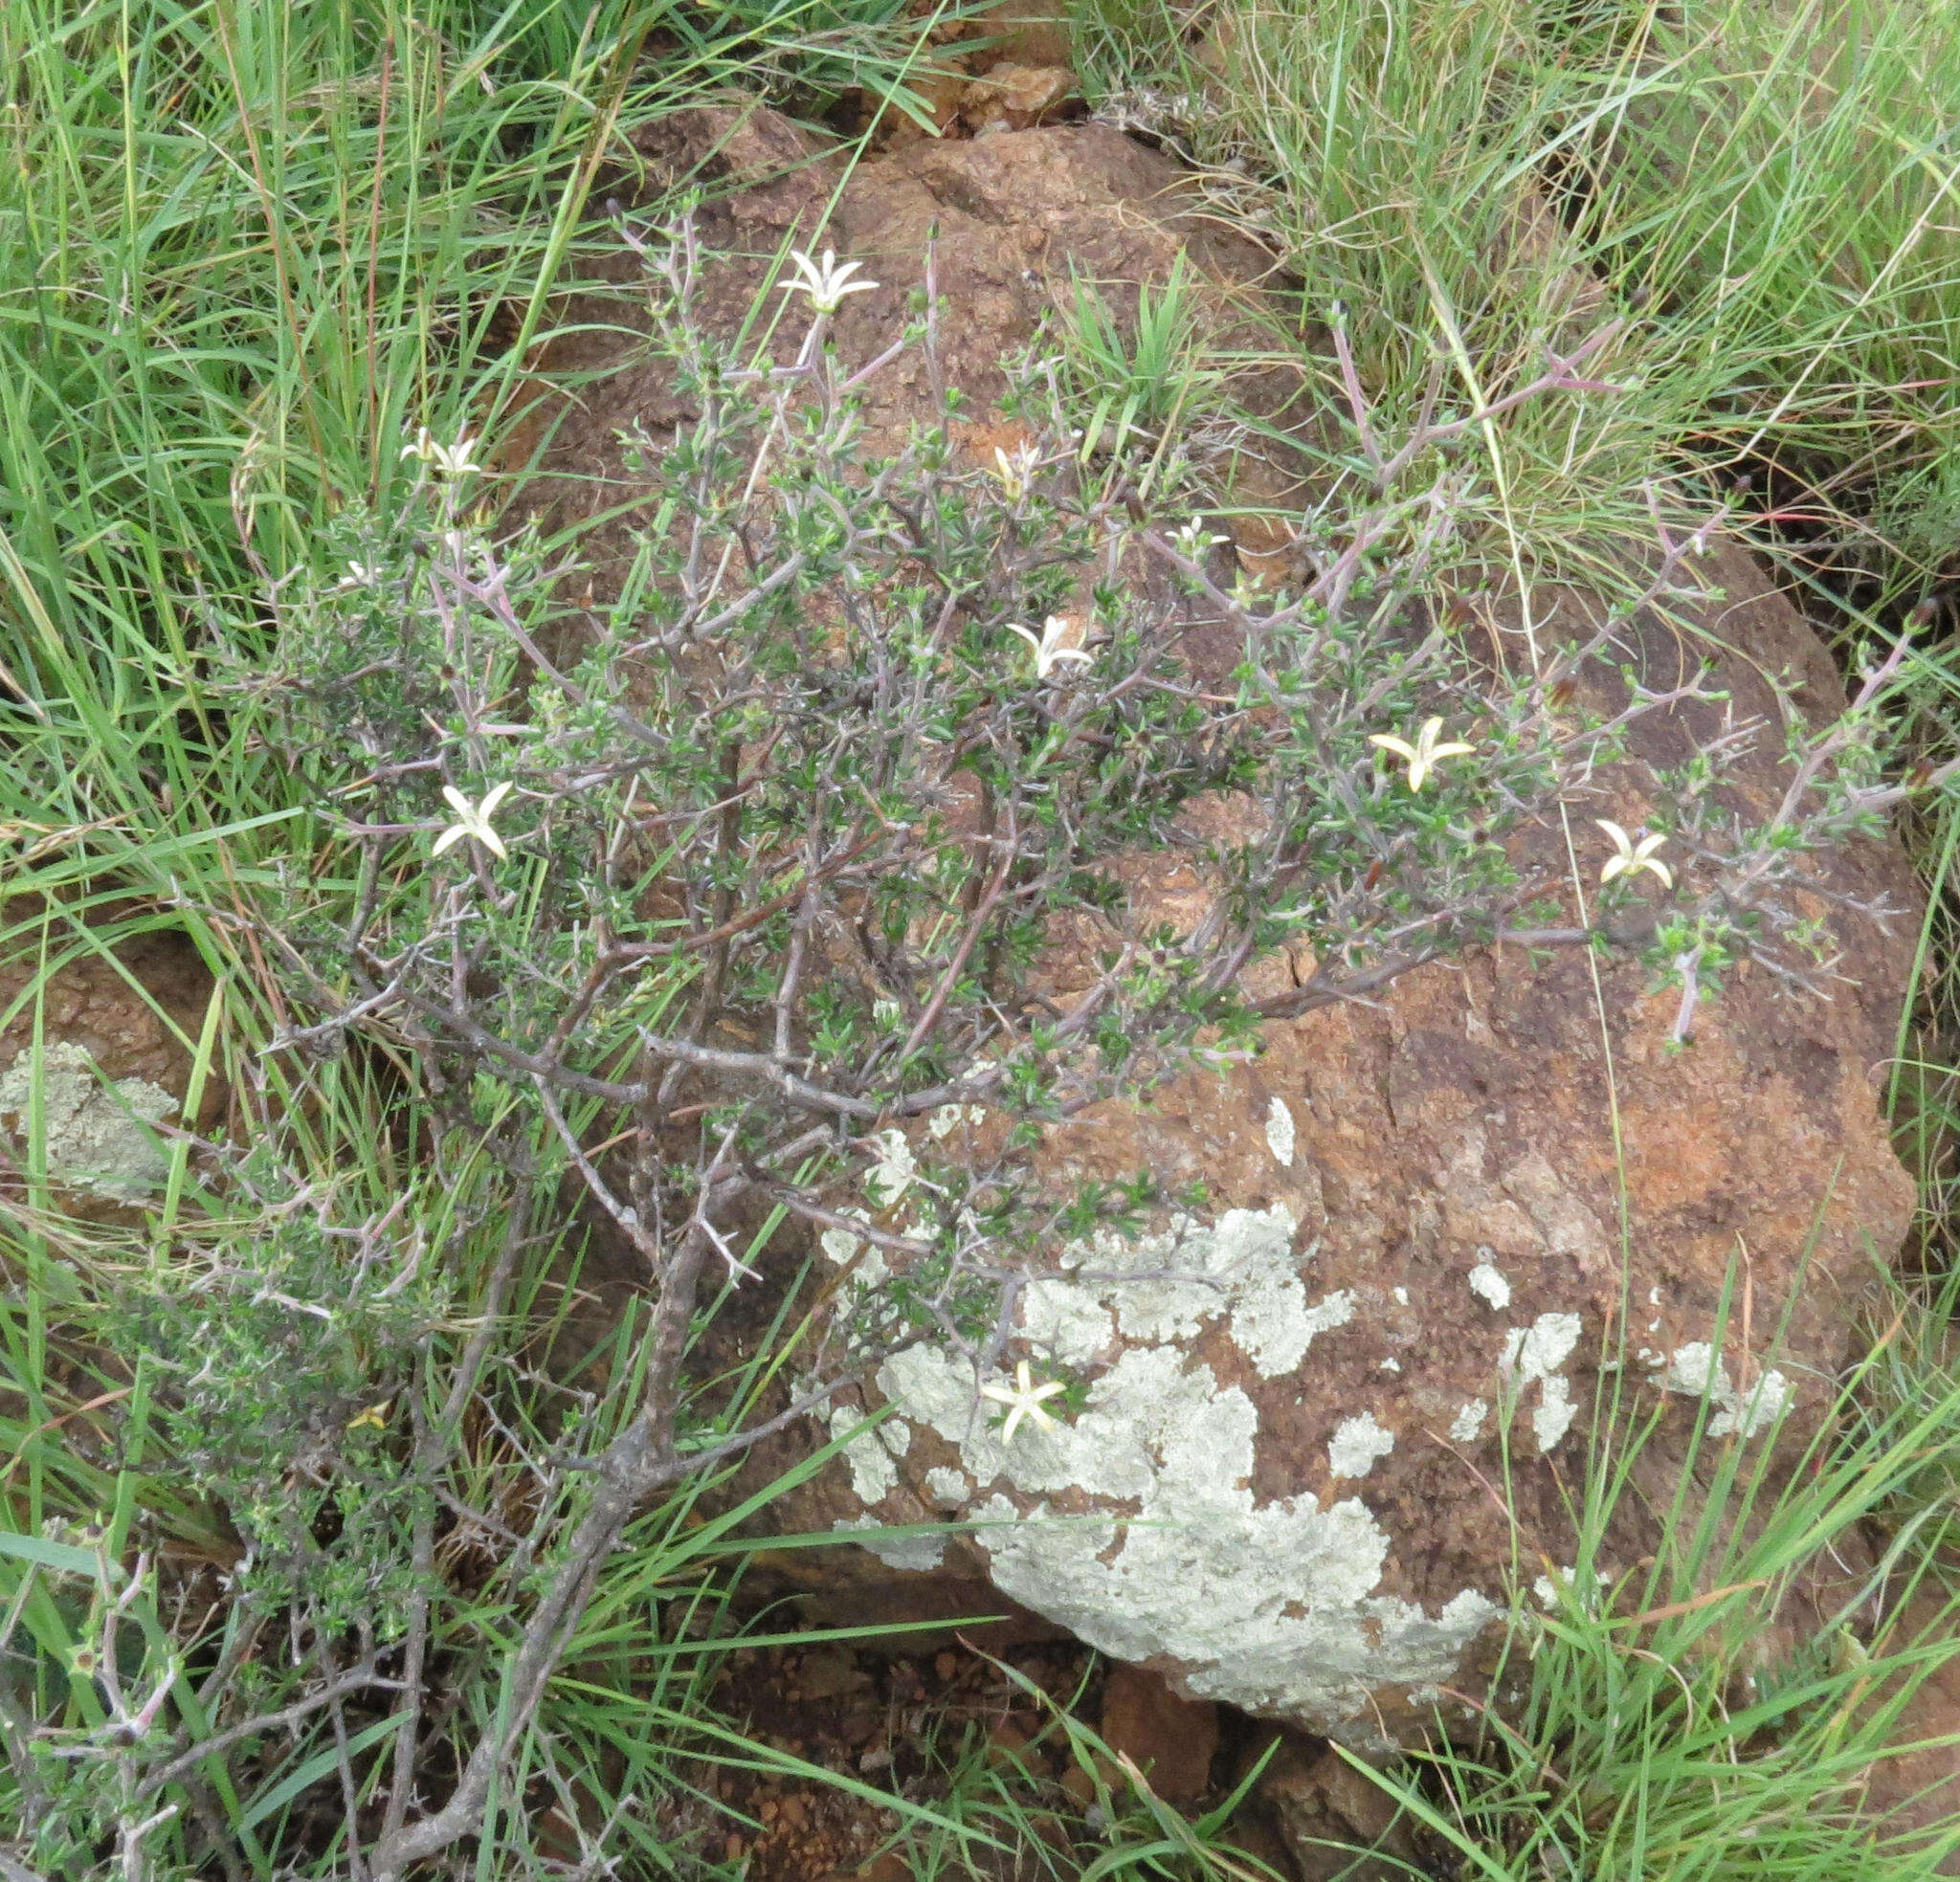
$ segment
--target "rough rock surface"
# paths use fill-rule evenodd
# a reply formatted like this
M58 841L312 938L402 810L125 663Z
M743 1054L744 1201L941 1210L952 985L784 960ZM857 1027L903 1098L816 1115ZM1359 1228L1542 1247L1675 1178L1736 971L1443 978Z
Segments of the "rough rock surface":
M1960 1820L1960 1666L1949 1659L1935 1668L1904 1702L1889 1737L1904 1750L1872 1765L1865 1774L1864 1810L1883 1835L1915 1851L1951 1834ZM1938 1640L1953 1627L1946 1601L1922 1593L1890 1619L1882 1650L1901 1650ZM1934 1865L1934 1874L1960 1876L1960 1849L1950 1849ZM1887 1687L1871 1695L1873 1705L1889 1703L1897 1694Z
M984 461L1003 431L989 409L1006 388L1002 359L1029 341L1078 276L1120 300L1136 283L1161 281L1181 251L1191 249L1224 317L1275 264L1263 249L1197 213L1177 166L1107 126L1089 123L908 144L850 170L799 127L766 110L706 109L677 114L639 138L648 192L687 183L705 193L698 224L702 248L724 257L703 271L698 306L703 327L727 336L740 329L786 243L859 256L880 289L846 299L830 324L841 357L867 361L883 350L905 322L932 234L935 280L948 306L939 336L943 376L969 397L970 441ZM555 378L587 384L571 396L541 389L505 451L506 464L536 463L524 500L549 520L573 521L629 498L634 482L619 438L635 429L656 449L692 413L661 361L637 360L624 329L644 323L631 299L574 296L547 353ZM913 426L933 415L931 374L915 351L862 387L861 439L866 457L896 450ZM597 594L606 595L631 559L631 517L588 532L580 542ZM1241 393L1280 410L1298 387L1298 375L1276 370ZM625 252L596 277L636 284L642 264ZM793 356L803 326L786 319L771 337L778 358Z
M51 1174L78 1196L129 1202L147 1192L164 1174L164 1161L146 1125L181 1123L192 1058L185 1040L196 1038L211 991L211 976L192 945L182 936L153 933L117 948L115 962L91 954L56 968L42 994L38 1018L42 1041L39 1080L31 1075L36 1018L24 973L0 975L0 1154L17 1165L35 1101L39 1103ZM223 1105L220 1082L212 1078L203 1093L199 1123L207 1123Z
M847 1472L801 1493L796 1526L977 1518L994 1528L872 1544L895 1567L982 1567L994 1587L1108 1651L1170 1672L1192 1694L1366 1738L1455 1683L1502 1611L1514 1516L1528 1558L1566 1560L1562 1495L1580 1488L1602 1345L1623 1329L1636 1379L1715 1402L1710 1432L1748 1439L1794 1404L1815 1405L1848 1353L1853 1300L1870 1273L1868 1249L1897 1247L1914 1200L1878 1116L1876 1079L1890 1050L1903 970L1895 943L1860 924L1852 951L1870 978L1825 1005L1738 974L1683 1053L1665 1050L1675 996L1651 993L1637 963L1541 962L1509 949L1406 976L1377 1007L1347 1006L1267 1026L1263 1056L1239 1072L1180 1079L1146 1110L1111 1106L1049 1131L1041 1166L1058 1185L1151 1169L1172 1184L1203 1179L1212 1203L1203 1218L1166 1218L1143 1241L1064 1249L1026 1294L1012 1360L1090 1380L1085 1409L1054 1430L1026 1425L1005 1447L965 1367L924 1341L884 1362L865 1401L896 1414L849 1447ZM1892 863L1877 853L1842 860L1842 884ZM1723 1353L1714 1351L1726 1286L1738 1286ZM1124 1280L1125 1268L1193 1276Z
M1154 1793L1169 1802L1187 1805L1203 1795L1211 1786L1213 1762L1220 1741L1217 1709L1209 1703L1190 1700L1175 1693L1161 1677L1136 1666L1120 1663L1111 1667L1104 1677L1099 1734L1113 1753L1127 1757L1147 1777Z
M1269 1754L1256 1788L1256 1797L1275 1829L1300 1882L1393 1882L1423 1871L1410 1821L1398 1812L1392 1800L1334 1749L1283 1734L1276 1747L1258 1741L1247 1750ZM1376 1853L1356 1857L1357 1849Z
M1080 1411L1004 1438L969 1368L924 1340L892 1355L829 1422L838 1437L880 1406L890 1415L770 1517L791 1531L946 1523L937 1534L866 1538L892 1613L921 1585L930 1613L999 1611L999 1596L1204 1698L1378 1743L1425 1716L1444 1686L1474 1685L1499 1633L1510 1561L1570 1561L1565 1507L1583 1483L1590 1413L1621 1337L1629 1383L1680 1400L1646 1465L1663 1482L1697 1399L1712 1400L1711 1435L1757 1443L1784 1411L1816 1406L1848 1352L1854 1297L1906 1230L1914 1191L1889 1145L1876 1100L1899 1019L1909 920L1889 930L1841 901L1830 913L1846 975L1827 1001L1738 970L1683 1052L1666 1046L1677 995L1655 990L1637 959L1504 949L1409 974L1379 998L1269 1024L1256 1063L1174 1083L1147 1107L1109 1105L1049 1130L1035 1169L1055 1191L1143 1171L1207 1189L1201 1213L1159 1216L1142 1239L1038 1251L1005 1360L1084 1384ZM730 190L703 233L711 246L772 255L787 236L813 247L821 208L840 188L823 241L865 261L883 288L850 299L836 322L840 349L867 357L889 339L935 223L938 288L951 300L947 369L983 416L1005 351L1027 337L1072 268L1111 282L1158 279L1187 242L1228 301L1271 265L1252 245L1181 221L1173 166L1100 125L1054 128L901 149L843 179L789 125L704 117L648 158L665 179L695 170ZM1798 711L1828 716L1843 703L1825 651L1745 551L1724 546L1703 573L1714 593L1698 610L1740 715L1780 712L1764 673L1784 675ZM684 417L659 373L589 335L568 355L600 388L568 413L540 400L532 437L544 468L626 479L617 430L635 421L653 439ZM1192 807L1190 851L1148 858L1128 884L1133 908L1203 907L1206 850L1258 810L1225 799ZM1603 779L1596 814L1638 825L1644 766L1678 764L1720 726L1715 707L1642 721L1631 764ZM1910 907L1910 876L1896 848L1872 842L1824 859L1830 890ZM925 410L923 365L873 386L868 450ZM1734 808L1759 817L1783 789L1774 741L1736 777ZM1656 681L1680 672L1679 631L1643 616L1628 653ZM763 264L736 261L712 271L709 319L747 307ZM1059 987L1096 936L1056 925L1044 970ZM1542 633L1597 610L1583 593L1535 594ZM910 1145L894 1134L883 1196L901 1228ZM1596 874L1598 838L1574 815L1575 886ZM935 1119L944 1150L986 1119ZM1564 854L1568 832L1552 827L1525 839ZM841 1262L859 1251L835 1229L826 1250ZM1620 1537L1629 1562L1652 1539ZM1289 963L1258 968L1283 988Z

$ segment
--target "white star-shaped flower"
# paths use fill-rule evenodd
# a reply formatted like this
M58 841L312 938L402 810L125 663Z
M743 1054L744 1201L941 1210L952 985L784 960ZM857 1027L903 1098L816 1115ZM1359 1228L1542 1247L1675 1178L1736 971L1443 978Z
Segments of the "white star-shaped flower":
M513 787L509 781L494 786L477 805L454 786L444 786L442 794L457 815L457 822L444 830L434 842L433 853L438 855L465 838L479 842L500 858L507 858L506 847L492 827L491 820L502 800Z
M1207 531L1199 519L1193 518L1173 533L1172 542L1189 560L1199 561L1209 547L1232 541L1229 535Z
M1599 880L1603 886L1624 874L1630 875L1644 871L1651 873L1667 888L1673 888L1672 869L1657 859L1655 853L1668 840L1663 833L1644 832L1637 846L1623 827L1610 820L1594 819L1615 846L1616 853L1606 861L1600 870Z
M835 252L827 249L818 263L802 252L791 252L790 259L803 278L783 282L779 291L808 294L813 310L820 315L835 314L846 295L875 290L879 284L869 279L854 281L850 278L864 265L858 262L837 263Z
M447 446L434 439L428 426L419 427L415 442L403 447L400 456L413 457L430 464L447 476L459 476L478 469L471 459L477 442L465 433L459 436L455 446Z
M1042 633L1037 637L1032 630L1018 623L1009 623L1009 630L1028 642L1035 654L1037 679L1047 680L1057 664L1063 661L1090 664L1094 656L1085 651L1060 646L1059 641L1072 630L1073 622L1066 615L1050 615L1045 621Z
M1438 742L1443 721L1439 715L1424 721L1413 744L1402 737L1388 735L1370 735L1370 742L1404 760L1408 766L1408 783L1412 791L1419 791L1428 776L1448 757L1474 754L1474 745L1459 742Z
M1023 1361L1016 1365L1013 1385L990 1384L982 1388L982 1396L1009 1407L1002 1433L1002 1445L1011 1444L1021 1421L1025 1418L1045 1428L1055 1428L1056 1421L1042 1406L1042 1402L1064 1392L1067 1386L1059 1381L1049 1381L1037 1386L1034 1384L1029 1362Z

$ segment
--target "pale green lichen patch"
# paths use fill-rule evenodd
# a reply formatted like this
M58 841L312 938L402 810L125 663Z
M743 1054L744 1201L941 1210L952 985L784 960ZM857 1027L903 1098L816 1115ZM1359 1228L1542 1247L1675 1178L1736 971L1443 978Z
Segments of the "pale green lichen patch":
M1709 1342L1693 1341L1676 1350L1659 1381L1665 1390L1707 1397L1716 1408L1706 1428L1710 1437L1739 1435L1747 1439L1775 1425L1789 1408L1793 1393L1788 1379L1775 1368L1764 1370L1746 1397L1737 1390L1725 1363Z
M1379 1460L1392 1452L1395 1442L1393 1435L1376 1421L1371 1412L1363 1412L1341 1422L1328 1444L1329 1466L1335 1477L1365 1478Z
M917 1177L917 1167L912 1146L902 1130L893 1127L872 1139L881 1153L869 1173L865 1186L867 1199L875 1208L883 1209L895 1207Z
M955 1103L942 1106L931 1114L926 1127L935 1140L944 1140L965 1122L976 1126L984 1121L986 1115L985 1109L977 1105L963 1105Z
M1021 1296L1021 1329L1024 1339L1057 1363L1081 1369L1098 1361L1116 1342L1115 1317L1080 1284L1044 1277L1030 1284Z
M858 1258L861 1251L865 1251L856 1277L861 1282L867 1279L882 1279L887 1272L881 1257L876 1250L867 1250L863 1239L844 1229L835 1227L824 1229L818 1239L821 1251L834 1263L841 1267ZM865 1220L861 1211L846 1210L845 1214L858 1220Z
M1481 1435L1490 1408L1486 1401L1478 1399L1465 1404L1458 1412L1449 1429L1449 1435L1452 1441L1459 1443L1475 1442Z
M1533 1430L1542 1452L1548 1452L1567 1435L1575 1417L1577 1408L1571 1395L1570 1383L1563 1374L1553 1374L1542 1381L1540 1404L1533 1415Z
M1125 1354L1090 1387L1086 1409L1071 1421L1044 1428L1031 1420L1019 1426L1011 1448L975 1408L971 1371L936 1349L920 1342L894 1355L879 1369L878 1384L889 1400L960 1450L962 1465L978 1485L1001 1480L1030 1494L1049 1494L1079 1488L1092 1495L1121 1500L1147 1497L1163 1472L1188 1458L1192 1471L1204 1468L1199 1456L1248 1453L1258 1415L1243 1392L1217 1393L1213 1373L1201 1365L1186 1373L1182 1356L1172 1347L1142 1347Z
M1529 1328L1515 1328L1510 1331L1503 1359L1504 1369L1514 1375L1522 1385L1545 1379L1565 1362L1576 1345L1581 1329L1580 1317L1571 1313L1548 1313L1538 1316Z
M867 1515L858 1517L837 1519L833 1526L834 1531L853 1533L853 1539L890 1567L923 1572L938 1567L944 1557L947 1539L942 1534L886 1535L860 1532L878 1532L883 1527L876 1517Z
M161 1124L178 1109L169 1092L147 1080L131 1076L109 1084L100 1079L88 1053L78 1044L58 1040L43 1048L37 1079L32 1052L21 1052L0 1078L0 1122L19 1135L28 1132L37 1091L49 1173L71 1188L131 1202L156 1189L167 1177L168 1160L145 1127Z
M1520 1390L1535 1383L1539 1384L1539 1405L1533 1415L1533 1430L1542 1451L1548 1451L1568 1434L1576 1413L1569 1381L1558 1372L1577 1344L1581 1329L1580 1317L1571 1313L1540 1314L1529 1328L1511 1328L1502 1361L1502 1369L1515 1381Z
M1034 1284L1024 1310L1023 1329L1032 1341L1052 1346L1058 1359L1079 1351L1096 1323L1082 1317L1090 1307L1113 1316L1115 1330L1125 1342L1190 1342L1209 1321L1223 1317L1228 1334L1264 1379L1290 1373L1300 1365L1315 1337L1347 1324L1354 1316L1355 1298L1344 1289L1309 1305L1301 1271L1315 1251L1296 1256L1292 1247L1298 1220L1285 1204L1260 1210L1232 1209L1209 1225L1180 1214L1162 1232L1130 1239L1105 1230L1064 1251L1060 1261L1066 1276ZM1069 1289L1076 1290L1077 1305L1063 1310Z
M1599 1608L1598 1590L1610 1586L1612 1578L1605 1571L1594 1569L1592 1573L1592 1589L1588 1589L1576 1568L1554 1568L1553 1574L1539 1575L1533 1582L1533 1593L1546 1611L1554 1611L1564 1606L1570 1598L1588 1614L1596 1614Z
M845 1325L846 1343L858 1351L883 1343L892 1337L897 1315L885 1297L884 1285L891 1270L880 1250L845 1228L835 1227L824 1229L818 1239L820 1251L829 1261L847 1270L837 1287L837 1300ZM863 1210L848 1209L840 1212L848 1219L866 1221Z
M843 1454L851 1470L853 1494L865 1504L877 1503L897 1486L897 1473L891 1453L879 1428L862 1431L843 1445ZM854 1408L840 1406L832 1408L828 1421L833 1441L843 1439L853 1427L862 1423L862 1414Z
M1024 1424L1009 1448L976 1413L971 1370L922 1342L894 1355L879 1369L879 1386L902 1411L956 1449L967 1475L991 1495L969 1513L989 1524L972 1532L1000 1590L1120 1658L1175 1660L1192 1691L1258 1711L1317 1718L1330 1729L1363 1716L1369 1694L1383 1684L1445 1680L1501 1607L1475 1590L1463 1590L1433 1615L1417 1605L1377 1594L1391 1540L1365 1502L1349 1496L1325 1508L1310 1494L1257 1504L1251 1487L1258 1417L1252 1399L1170 1344L1125 1351L1090 1387L1083 1411L1051 1430ZM1048 1496L1081 1492L1099 1513L1058 1519Z
M1381 1685L1444 1680L1455 1673L1467 1648L1503 1610L1483 1595L1464 1589L1433 1616L1414 1604L1376 1595L1389 1540L1367 1505L1348 1497L1324 1510L1308 1495L1253 1508L1249 1493L1216 1488L1208 1498L1192 1487L1189 1497L1150 1504L1146 1524L1023 1522L977 1533L991 1551L991 1579L1003 1592L1065 1626L1091 1646L1126 1660L1173 1659L1192 1693L1268 1715L1313 1718L1329 1730L1368 1728L1367 1696ZM1015 1509L1003 1495L977 1514L1005 1520Z
M1291 1207L1227 1211L1209 1223L1181 1215L1143 1237L1102 1232L1064 1251L1057 1272L1032 1278L1020 1295L1016 1334L1046 1366L1073 1370L1085 1383L1077 1409L1016 1422L1012 1436L984 1391L1005 1394L1014 1359L1005 1353L983 1379L967 1360L922 1339L892 1352L877 1369L877 1386L897 1415L943 1441L952 1457L918 1473L927 1506L979 1522L969 1533L999 1590L1119 1657L1174 1662L1191 1692L1366 1737L1369 1696L1383 1687L1449 1680L1475 1638L1503 1614L1497 1601L1465 1587L1436 1609L1381 1592L1392 1539L1360 1496L1256 1498L1252 1488L1260 1413L1248 1390L1221 1383L1213 1341L1224 1337L1264 1380L1298 1372L1316 1339L1355 1319L1360 1298L1349 1289L1310 1299ZM1395 1449L1395 1435L1365 1409L1340 1423L1326 1451L1336 1477L1362 1479ZM1579 1327L1547 1316L1514 1336L1511 1367L1538 1380L1570 1354ZM865 1456L849 1458L859 1497L886 1483L884 1448ZM921 1565L927 1553L909 1539L866 1543L895 1566ZM842 1233L825 1251L837 1259L862 1251ZM838 1528L870 1529L870 1515Z
M1282 1097L1276 1096L1270 1099L1265 1126L1266 1142L1273 1157L1283 1167L1292 1167L1296 1150L1296 1124L1290 1109Z

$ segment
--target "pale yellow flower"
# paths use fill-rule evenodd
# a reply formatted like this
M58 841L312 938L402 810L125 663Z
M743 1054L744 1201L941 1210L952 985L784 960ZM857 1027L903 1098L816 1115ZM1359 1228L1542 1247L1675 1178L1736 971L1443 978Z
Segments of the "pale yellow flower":
M875 290L879 284L871 280L853 281L851 277L860 271L863 264L857 262L837 263L834 250L825 250L819 264L803 252L792 252L789 258L803 278L782 282L780 291L807 294L814 312L824 315L835 313L846 295Z
M1039 464L1039 453L1033 444L1024 442L1011 455L1004 448L994 447L995 467L993 474L1001 484L1010 501L1018 501L1028 493L1033 474Z
M491 820L501 802L513 786L507 780L492 787L477 805L454 786L444 786L442 794L457 813L458 821L442 831L434 845L433 853L439 855L456 844L468 838L479 842L501 859L508 857L505 846L492 827Z
M1045 621L1042 633L1037 637L1032 630L1018 623L1009 623L1009 630L1028 642L1035 654L1037 679L1046 680L1058 663L1067 660L1090 665L1094 656L1085 651L1060 646L1059 641L1072 630L1073 622L1065 615L1050 615Z
M1413 743L1401 737L1390 735L1370 735L1370 742L1404 760L1408 767L1408 783L1412 791L1419 791L1429 775L1447 758L1474 753L1475 745L1459 742L1438 742L1443 721L1439 715L1424 721Z
M418 428L416 441L402 448L401 457L413 457L430 464L445 475L458 476L478 469L471 459L477 443L465 433L459 436L455 446L446 446L434 440L426 425Z
M1622 827L1611 820L1595 819L1596 824L1615 845L1616 853L1608 859L1601 868L1599 879L1602 886L1624 875L1632 875L1643 871L1653 874L1665 888L1673 888L1673 875L1669 867L1657 859L1655 853L1668 839L1661 833L1644 832L1637 846Z
M1034 1384L1029 1363L1023 1360L1016 1366L1013 1385L991 1384L982 1388L982 1396L1010 1407L1002 1433L1002 1444L1011 1444L1020 1423L1025 1418L1045 1428L1055 1428L1056 1421L1042 1406L1042 1402L1064 1392L1067 1388L1062 1382L1049 1381L1038 1386Z
M1229 542L1232 539L1228 534L1208 532L1198 519L1193 518L1172 534L1171 540L1180 551L1191 561L1199 561L1209 547Z

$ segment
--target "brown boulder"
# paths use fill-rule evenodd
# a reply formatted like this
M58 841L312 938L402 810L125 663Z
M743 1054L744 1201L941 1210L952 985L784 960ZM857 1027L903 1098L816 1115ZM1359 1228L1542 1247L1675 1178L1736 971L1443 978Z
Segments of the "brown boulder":
M988 41L988 57L996 62L1013 62L1028 66L1066 67L1074 62L1069 23L1071 10L1056 0L997 0L979 13L974 21Z
M1505 948L1414 971L1374 998L1268 1022L1257 1060L1178 1079L1145 1105L1105 1105L1048 1129L1034 1173L1055 1194L1148 1170L1169 1190L1203 1183L1203 1205L1157 1214L1141 1239L1032 1250L1001 1373L986 1381L926 1338L891 1355L830 1420L838 1436L880 1404L895 1414L850 1443L844 1464L782 1500L770 1520L801 1532L946 1522L945 1531L867 1543L889 1567L992 1589L1115 1656L1163 1671L1183 1693L1375 1743L1405 1734L1488 1661L1514 1559L1567 1563L1592 1406L1615 1382L1675 1395L1679 1409L1647 1461L1659 1483L1680 1463L1687 1406L1707 1398L1713 1440L1757 1443L1787 1410L1815 1411L1846 1356L1870 1249L1899 1245L1914 1203L1877 1106L1909 964L1906 941L1865 911L1914 897L1898 850L1868 842L1820 859L1816 905L1847 974L1825 999L1740 965L1682 1051L1668 1048L1678 993L1656 990L1633 947L1607 956ZM1186 220L1175 166L1097 124L910 146L843 174L780 126L704 113L653 166L715 172L728 188L704 238L737 256L710 267L704 318L740 319L782 242L829 243L865 262L881 287L848 299L834 325L842 355L868 359L891 341L936 226L936 283L947 301L940 367L985 419L1008 351L1027 340L1075 271L1107 281L1157 281L1191 252L1222 308L1254 296L1270 260L1251 244ZM1724 545L1705 567L1712 593L1682 609L1713 650L1735 714L1780 723L1779 674L1799 710L1826 718L1844 704L1825 650L1743 549ZM605 474L609 503L632 486L616 433L634 422L653 443L685 416L661 367L626 364L562 419L544 469ZM1186 851L1139 859L1129 904L1188 924L1205 910L1209 847L1258 822L1259 806L1217 798L1192 807ZM1721 733L1722 707L1695 702L1637 721L1627 763L1600 775L1596 814L1637 826L1658 774ZM887 449L934 408L930 372L915 355L866 385L865 452ZM1082 1387L1080 1411L1005 1436L985 1398L1020 1361ZM1525 838L1539 858L1574 856L1565 919L1576 919L1605 852L1585 814ZM1681 673L1681 636L1646 612L1624 632L1626 662L1658 686ZM1773 738L1734 771L1736 811L1760 819L1786 782ZM1531 596L1541 635L1576 631L1599 613L1596 597L1550 588ZM1096 935L1057 922L1042 971L1059 987ZM912 1145L895 1131L879 1201L901 1229ZM881 1259L833 1229L825 1251L874 1285ZM778 151L753 191L731 166L746 140ZM1253 991L1281 997L1301 963L1259 963ZM941 1149L985 1120L935 1118ZM1653 1540L1628 1530L1613 1561L1630 1565ZM589 499L571 483L555 493L568 518Z
M1145 1106L1104 1105L1047 1129L1036 1169L1057 1193L1149 1170L1169 1189L1202 1182L1205 1208L1160 1215L1145 1237L1039 1251L1002 1365L1088 1382L1084 1409L1052 1430L1026 1422L1006 1445L967 1366L924 1340L884 1361L865 1400L898 1414L851 1447L849 1467L795 1495L792 1527L977 1519L997 1527L872 1544L892 1565L972 1575L1110 1653L1169 1671L1188 1693L1370 1741L1394 1737L1474 1672L1497 1636L1514 1542L1527 1561L1570 1562L1569 1502L1582 1492L1594 1401L1615 1383L1674 1395L1680 1410L1641 1462L1649 1493L1663 1493L1680 1465L1693 1400L1710 1398L1710 1437L1756 1440L1788 1410L1820 1411L1846 1359L1872 1248L1896 1250L1910 1223L1915 1188L1892 1151L1878 1103L1907 972L1904 938L1841 903L1832 919L1858 978L1823 1000L1738 969L1682 1051L1667 1044L1679 994L1655 989L1637 958L1503 948L1409 973L1379 997L1268 1022L1256 1062L1180 1077ZM1819 705L1832 686L1807 629L1738 549L1718 564L1729 599L1704 616L1740 650L1723 671L1740 710L1771 708L1753 663L1811 675ZM1854 902L1912 895L1902 856L1872 843L1831 857L1829 889ZM1644 727L1634 749L1659 765L1712 734L1691 710ZM1202 903L1201 848L1159 862L1153 893L1178 881ZM1772 755L1744 764L1740 789L1758 815L1780 786ZM1653 1545L1629 1513L1605 1568L1629 1567ZM1596 870L1598 842L1574 818L1573 844ZM1653 634L1646 658L1672 661L1670 637ZM1284 960L1258 970L1283 986Z
M1001 61L967 86L962 96L960 117L976 134L1031 128L1052 118L1080 94L1076 74L1064 66L1028 66Z

